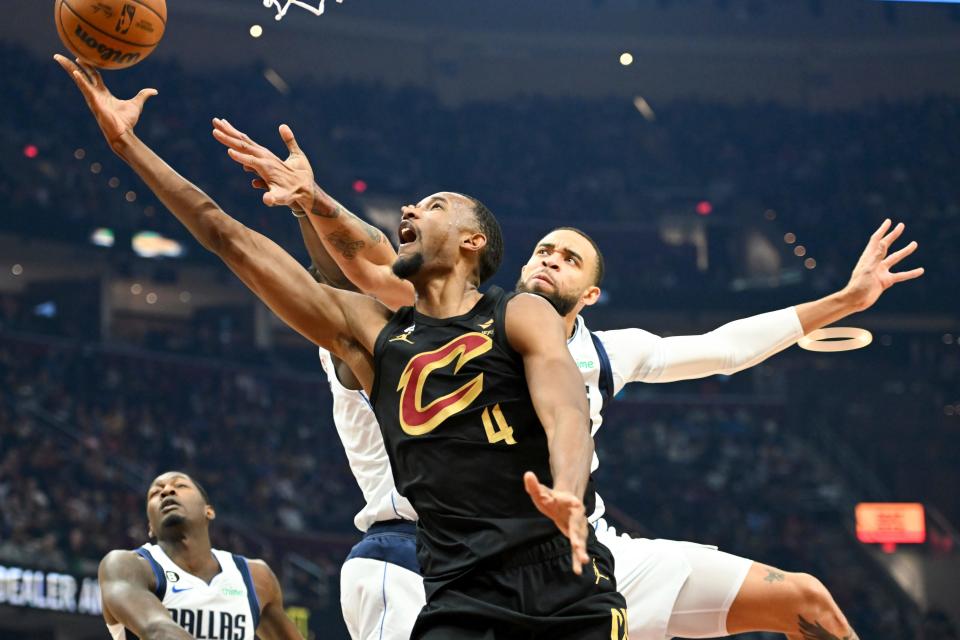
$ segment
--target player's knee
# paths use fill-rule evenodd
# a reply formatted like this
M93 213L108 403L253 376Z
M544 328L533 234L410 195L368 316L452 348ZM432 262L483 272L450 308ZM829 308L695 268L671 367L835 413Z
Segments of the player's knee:
M797 615L814 624L818 623L828 630L846 629L846 621L824 584L814 576L804 573L795 573L790 576L797 592Z

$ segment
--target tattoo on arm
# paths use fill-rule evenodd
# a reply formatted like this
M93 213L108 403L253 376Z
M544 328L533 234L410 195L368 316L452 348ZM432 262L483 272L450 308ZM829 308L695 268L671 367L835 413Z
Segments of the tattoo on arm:
M321 204L325 195L314 183L312 191L312 198L310 213L319 217L330 219L341 219L338 224L341 228L327 235L326 238L339 253L348 259L353 259L367 246L374 246L381 243L387 243L386 237L374 226L366 222L351 212L347 210L339 203L334 200L327 198L328 203L332 201L335 206L331 209ZM356 237L361 231L368 237L370 243Z
M851 630L850 634L846 635L841 638L829 632L818 622L812 623L808 621L802 616L798 616L799 620L799 630L803 640L859 640L857 634Z
M764 581L771 583L784 581L785 578L783 573L771 569L767 569L768 575L764 579Z
M342 230L338 230L326 236L331 245L342 255L348 259L353 259L365 245L364 240L352 240L349 232Z
M369 238L370 238L372 244L378 244L385 241L383 234L374 226L361 220L355 216L353 216L359 223L363 225Z
M332 211L326 210L318 206L318 187L314 184L312 192L312 202L310 212L311 213L320 217L331 218L337 218L345 210L338 202Z

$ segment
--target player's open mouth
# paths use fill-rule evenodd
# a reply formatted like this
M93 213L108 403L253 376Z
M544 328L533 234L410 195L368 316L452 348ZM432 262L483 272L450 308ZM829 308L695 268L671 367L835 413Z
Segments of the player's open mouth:
M398 229L398 239L400 245L408 244L416 241L418 236L416 229L408 220L402 220Z
M161 512L165 512L170 510L174 508L179 508L180 504L175 500L171 498L167 498L161 502Z

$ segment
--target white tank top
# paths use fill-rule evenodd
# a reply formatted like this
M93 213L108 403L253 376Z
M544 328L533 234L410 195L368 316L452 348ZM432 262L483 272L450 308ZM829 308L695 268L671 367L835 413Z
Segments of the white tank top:
M568 348L583 377L588 399L591 425L591 435L595 436L602 423L602 411L606 400L610 399L621 389L615 388L609 361L604 352L604 358L599 354L593 339L581 316L577 316L573 335L567 340ZM593 524L605 514L605 505L600 495L595 494L595 509L588 519ZM594 450L591 466L591 474L599 468L599 458ZM602 339L602 333L596 333L597 337ZM601 389L607 385L609 389ZM606 375L607 380L602 382Z
M212 550L222 570L208 583L184 570L172 561L157 544L146 544L134 551L149 562L157 583L156 594L176 622L197 640L255 640L260 614L260 607L246 559L222 550ZM128 640L136 637L120 623L107 625L113 640Z
M417 514L409 501L397 492L391 467L383 441L382 435L368 398L364 392L348 389L338 380L330 353L321 347L319 351L320 360L328 379L333 397L333 411L334 423L346 453L351 470L363 494L366 504L355 516L354 523L359 530L365 532L375 522L403 519L417 521Z

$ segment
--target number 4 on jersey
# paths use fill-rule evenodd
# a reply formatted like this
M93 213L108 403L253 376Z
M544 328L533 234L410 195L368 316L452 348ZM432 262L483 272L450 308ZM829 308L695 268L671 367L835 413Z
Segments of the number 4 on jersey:
M482 415L482 420L489 443L496 443L504 440L509 446L517 443L513 436L513 428L509 426L498 404L493 407L492 414L493 418L491 421L491 412L489 407L485 408Z

